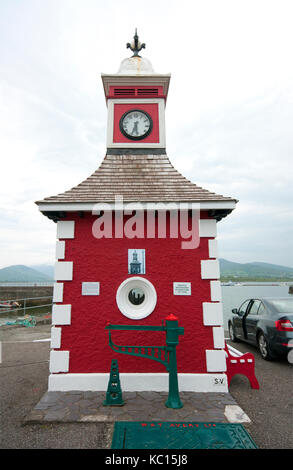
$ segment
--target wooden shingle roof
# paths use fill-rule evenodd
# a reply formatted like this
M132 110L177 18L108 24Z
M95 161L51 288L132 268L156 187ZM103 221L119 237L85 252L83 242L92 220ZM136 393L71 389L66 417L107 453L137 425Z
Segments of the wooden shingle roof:
M36 201L38 205L54 203L83 203L114 202L117 195L123 196L124 202L189 202L226 201L237 202L235 199L216 194L200 187L190 181L180 174L172 165L167 155L133 155L129 154L121 155L107 154L98 169L84 181L63 193L45 198L41 201Z

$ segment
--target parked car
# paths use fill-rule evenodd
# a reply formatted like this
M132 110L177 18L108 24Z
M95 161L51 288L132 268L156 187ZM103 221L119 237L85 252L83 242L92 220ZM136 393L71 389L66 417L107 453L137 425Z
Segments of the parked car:
M287 355L293 346L293 298L269 298L247 299L241 304L239 308L233 308L231 317L228 321L229 336L232 341L236 342L240 340L258 346L262 358L266 360L271 360L278 356L282 356Z

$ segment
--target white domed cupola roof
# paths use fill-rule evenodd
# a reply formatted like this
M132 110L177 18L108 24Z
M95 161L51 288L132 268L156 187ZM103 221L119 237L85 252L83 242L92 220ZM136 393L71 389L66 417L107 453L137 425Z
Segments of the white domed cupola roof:
M118 71L118 74L132 75L149 74L154 74L154 71L151 63L148 59L137 56L132 56L134 57L127 58L122 61L120 65L120 67Z
M127 48L130 48L133 53L132 57L124 59L121 63L117 74L130 75L137 75L154 74L154 70L151 63L148 59L140 57L138 53L139 53L141 49L145 48L145 43L140 42L137 34L137 30L135 30L135 34L132 42L127 44Z

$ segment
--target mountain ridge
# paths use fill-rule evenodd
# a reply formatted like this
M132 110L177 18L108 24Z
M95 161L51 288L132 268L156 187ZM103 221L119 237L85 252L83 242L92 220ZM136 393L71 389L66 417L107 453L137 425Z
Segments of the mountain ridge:
M221 280L260 280L266 279L270 281L276 280L293 281L293 268L287 266L277 265L261 262L239 263L220 258L219 261L220 266ZM24 266L26 265L12 265L0 269L0 282L49 282L54 280L54 265L39 264L41 265Z

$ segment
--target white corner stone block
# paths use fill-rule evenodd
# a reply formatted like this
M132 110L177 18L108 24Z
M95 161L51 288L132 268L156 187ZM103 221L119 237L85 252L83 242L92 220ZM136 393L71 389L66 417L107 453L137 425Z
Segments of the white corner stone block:
M63 292L64 284L62 283L54 283L53 294L53 302L63 302Z
M225 372L226 370L226 360L225 351L223 350L206 350L206 354L207 372Z
M56 259L64 259L65 257L65 241L61 241L57 240L56 245Z
M209 253L209 257L212 258L218 258L218 249L217 240L215 239L210 239L209 241L208 239Z
M74 233L75 225L75 221L58 221L57 224L57 238L60 239L74 239Z
M73 262L56 262L55 265L55 271L54 276L55 280L72 280L73 278Z
M51 348L53 349L57 349L61 347L61 333L62 329L57 327L54 327L54 325L51 329Z
M220 281L210 281L210 287L211 297L211 301L214 302L222 301L222 294L221 285Z
M223 324L223 319L222 304L220 303L213 303L203 302L203 322L205 326L222 326Z
M71 305L53 305L52 312L52 325L70 325L71 323Z
M69 368L69 351L54 351L54 350L50 352L50 373L68 372Z
M200 237L216 237L217 235L217 231L216 220L214 219L200 219L199 224L199 233Z
M220 275L220 271L219 264L218 260L201 260L201 275L202 279L219 279Z
M214 349L224 349L225 347L224 328L222 327L213 327L213 333Z

